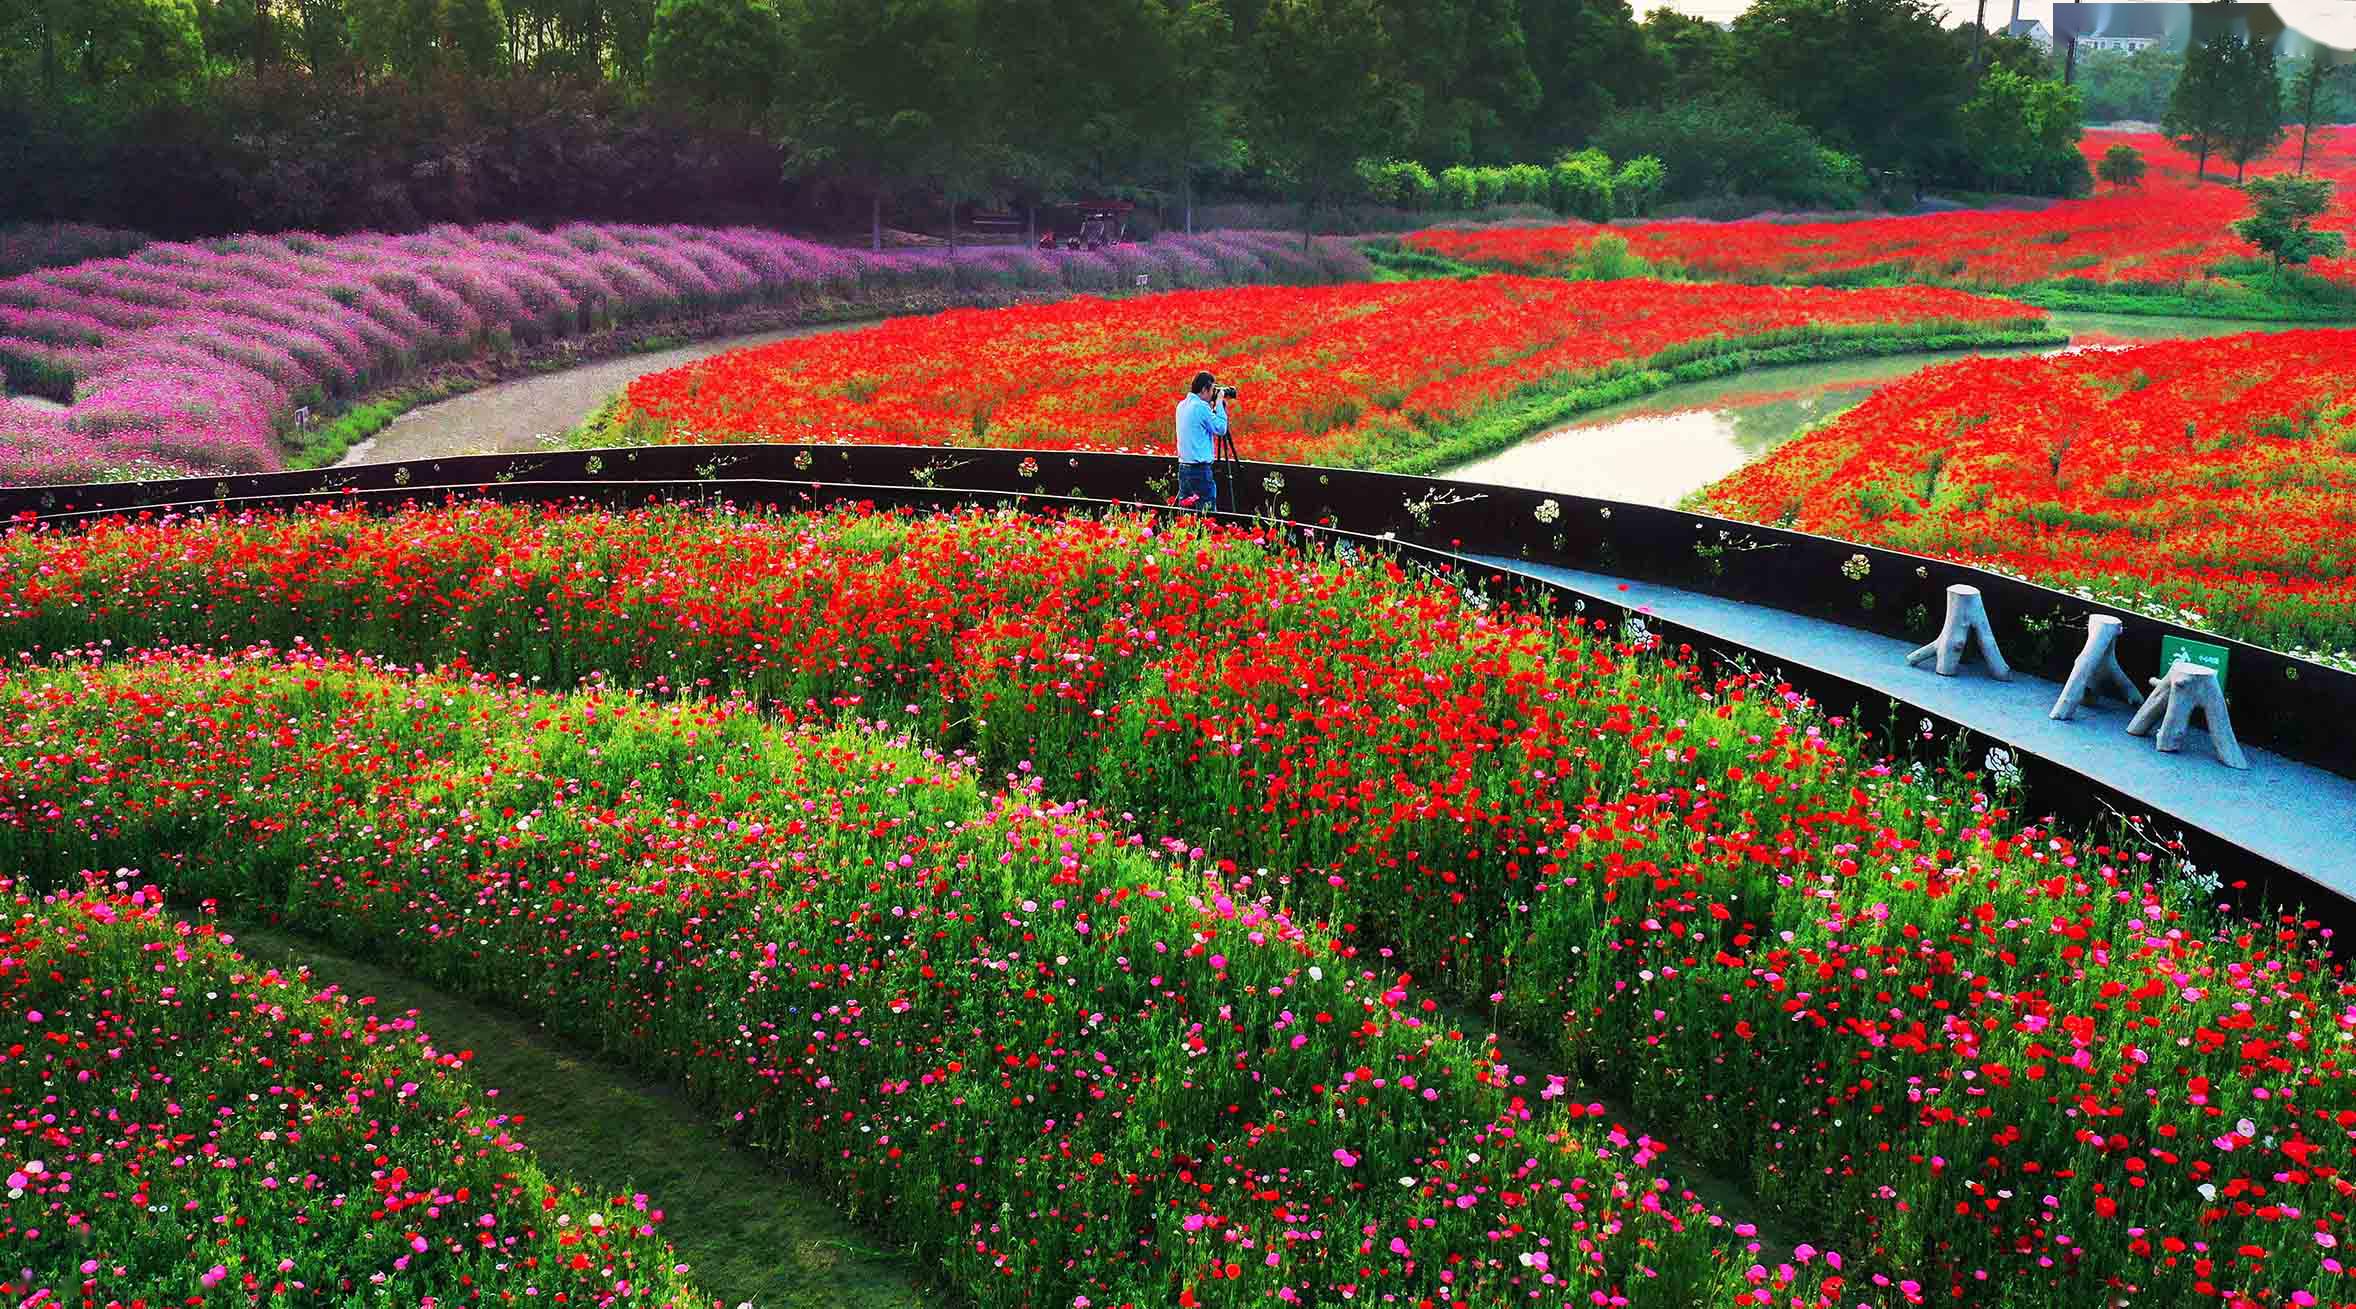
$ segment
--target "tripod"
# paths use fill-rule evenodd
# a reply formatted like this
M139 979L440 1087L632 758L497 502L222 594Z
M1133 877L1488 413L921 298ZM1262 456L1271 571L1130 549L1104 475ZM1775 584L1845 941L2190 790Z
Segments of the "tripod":
M1216 439L1214 461L1215 480L1220 503L1213 507L1222 512L1236 512L1240 501L1239 481L1242 465L1232 432L1219 434Z

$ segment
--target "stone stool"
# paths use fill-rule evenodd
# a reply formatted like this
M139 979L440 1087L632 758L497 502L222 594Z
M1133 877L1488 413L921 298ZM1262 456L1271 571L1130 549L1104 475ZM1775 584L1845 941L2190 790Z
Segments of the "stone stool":
M2144 698L2117 661L2115 646L2122 628L2121 619L2106 615L2089 616L2086 644L2074 663L2067 680L2050 713L2051 719L2067 721L2074 717L2076 711L2102 692L2111 692L2130 706L2140 705Z
M2011 681L2011 670L1999 651L1981 594L1976 587L1961 584L1948 586L1945 617L1939 637L1908 654L1906 662L1911 666L1936 658L1935 671L1942 676L1954 676L1960 671L1965 644L1969 641L1975 644L1992 677L2001 681Z
M2162 677L2154 679L2155 693L2139 708L2126 729L2131 735L2146 736L2157 730L2156 748L2165 753L2179 750L2194 710L2201 712L2216 757L2229 768L2246 769L2248 764L2231 726L2224 699L2214 668L2180 662Z

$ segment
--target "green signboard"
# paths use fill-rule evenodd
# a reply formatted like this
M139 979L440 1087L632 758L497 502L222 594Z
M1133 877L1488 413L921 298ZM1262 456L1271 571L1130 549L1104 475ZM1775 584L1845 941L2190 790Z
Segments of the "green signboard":
M2163 668L2172 668L2181 662L2188 662L2215 669L2220 692L2225 691L2230 652L2228 648L2174 636L2163 636L2161 652Z

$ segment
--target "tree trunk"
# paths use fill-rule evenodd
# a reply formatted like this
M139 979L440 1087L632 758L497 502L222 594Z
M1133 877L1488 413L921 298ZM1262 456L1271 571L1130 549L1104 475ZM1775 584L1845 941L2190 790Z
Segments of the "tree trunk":
M1182 188L1185 232L1189 236L1194 235L1194 209L1191 179L1191 166L1189 163L1182 176Z
M881 228L881 193L879 188L871 197L871 250L878 252L882 251Z
M53 106L56 101L57 67L56 36L56 24L58 0L45 0L43 10L41 67L45 102Z
M254 35L255 44L253 59L254 72L258 76L268 62L270 32L268 8L268 0L255 0L254 7L255 30Z
M947 201L946 208L948 247L950 255L953 259L958 251L958 236L956 224L957 214L957 202L952 195Z
M1972 67L1976 76L1982 66L1984 42L1986 34L1985 23L1986 0L1979 0L1975 22L1972 58Z
M1026 245L1035 249L1037 245L1037 237L1036 204L1026 204Z

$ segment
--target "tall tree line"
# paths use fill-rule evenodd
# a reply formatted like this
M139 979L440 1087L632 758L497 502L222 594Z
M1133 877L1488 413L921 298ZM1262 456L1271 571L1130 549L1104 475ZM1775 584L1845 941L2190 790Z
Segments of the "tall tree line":
M36 208L105 207L58 193L120 191L125 157L157 177L263 173L250 207L317 224L390 221L344 193L401 194L420 220L515 211L551 194L564 170L610 169L600 194L638 195L629 174L666 148L689 157L655 167L674 192L717 168L747 205L776 201L774 189L743 185L742 146L758 141L803 202L878 221L886 207L977 200L1018 205L1085 192L1133 192L1181 209L1204 186L1309 203L1349 193L1361 158L1407 158L1433 166L1552 161L1619 121L1616 141L1666 129L1707 158L1686 174L1751 185L1735 156L1746 134L1829 176L1967 177L1974 142L2031 113L2040 142L2066 136L2076 103L2010 86L1974 116L1964 112L2008 64L2000 42L1945 29L1930 0L1760 0L1729 29L1659 13L1640 25L1626 0L20 0L0 8L0 160L46 177ZM416 145L404 160L358 160L384 131ZM430 188L445 181L471 188L455 199Z

